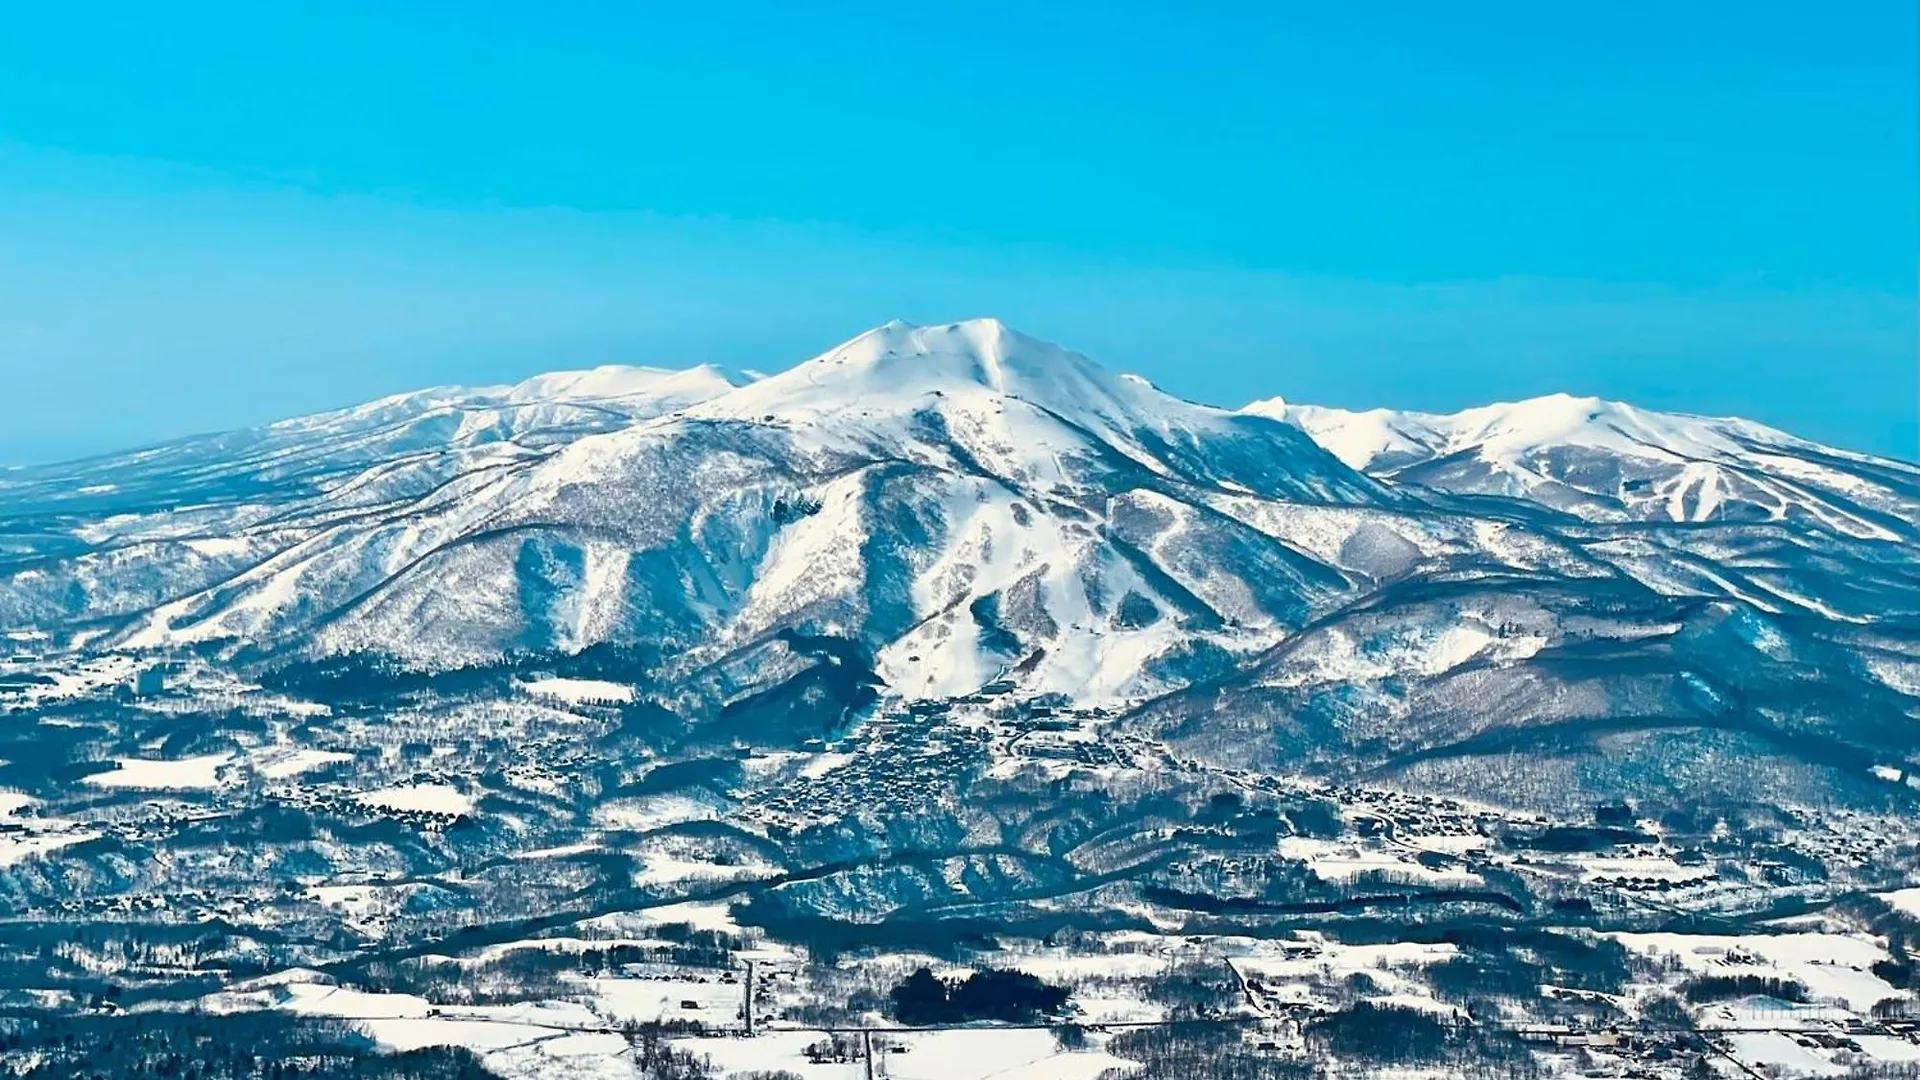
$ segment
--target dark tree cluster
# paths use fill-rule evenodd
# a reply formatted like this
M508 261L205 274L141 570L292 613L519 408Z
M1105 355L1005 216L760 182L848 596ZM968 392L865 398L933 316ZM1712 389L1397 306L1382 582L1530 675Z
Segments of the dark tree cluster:
M1314 1042L1307 1057L1288 1052L1244 1025L1209 1021L1191 1021L1122 1032L1109 1041L1108 1051L1141 1065L1138 1071L1127 1074L1134 1080L1315 1080L1373 1074L1374 1067L1411 1062L1406 1059L1389 1057L1367 1047L1354 1047L1338 1061L1329 1061L1329 1045L1309 1033ZM1447 1075L1467 1080L1534 1080L1541 1072L1526 1048L1515 1041L1448 1029L1429 1063L1444 1065ZM1364 1009L1356 1015L1334 1014L1320 1032L1342 1032L1341 1040L1381 1018ZM1396 1015L1408 1010L1386 1010Z
M1360 1060L1403 1063L1439 1062L1445 1059L1453 1031L1453 1027L1426 1011L1396 1006L1384 1006L1362 1001L1342 1011L1315 1020L1306 1028L1309 1041L1340 1057Z
M338 1023L265 1012L215 1016L197 1013L148 1012L143 1014L78 1016L41 1014L0 1018L0 1061L22 1063L25 1069L8 1075L35 1080L125 1080L129 1078L163 1078L167 1080L485 1080L492 1075L465 1049L438 1047L398 1054L382 1054L362 1037Z
M890 991L894 1016L904 1024L927 1025L980 1021L1027 1022L1059 1013L1065 1007L1070 991L1046 983L1025 972L989 969L976 972L962 980L942 979L921 967Z
M1311 1021L1304 1030L1310 1048L1345 1061L1377 1065L1445 1065L1453 1076L1524 1078L1538 1076L1538 1067L1527 1047L1509 1034L1449 1020L1419 1009L1363 1002Z
M1148 1000L1165 1007L1169 1016L1178 1019L1198 1019L1222 1015L1239 1003L1241 996L1237 981L1224 964L1194 961L1156 975L1149 981L1145 989Z
M635 1025L626 1034L632 1050L632 1057L640 1075L648 1080L711 1080L713 1074L706 1059L673 1047L668 1039L673 1032L663 1025Z
M1437 994L1448 1002L1468 1003L1491 1000L1539 1000L1543 985L1600 993L1616 993L1631 977L1632 955L1617 941L1542 929L1457 927L1443 932L1439 937L1458 946L1459 954L1428 969L1427 975Z
M1107 1045L1110 1053L1140 1064L1140 1070L1127 1074L1135 1080L1320 1080L1325 1071L1311 1062L1281 1056L1249 1044L1240 1027L1198 1021L1126 1031L1115 1036Z
M1871 970L1873 974L1897 989L1911 989L1915 987L1916 967L1909 958L1890 958L1873 963Z
M1682 991L1689 1002L1699 1003L1753 996L1764 996L1791 1003L1805 1003L1810 999L1805 985L1796 980L1750 974L1702 976L1689 980Z
M1565 825L1553 825L1532 836L1516 836L1508 838L1516 846L1557 853L1597 852L1620 846L1654 844L1659 838L1636 829L1607 826L1588 827Z

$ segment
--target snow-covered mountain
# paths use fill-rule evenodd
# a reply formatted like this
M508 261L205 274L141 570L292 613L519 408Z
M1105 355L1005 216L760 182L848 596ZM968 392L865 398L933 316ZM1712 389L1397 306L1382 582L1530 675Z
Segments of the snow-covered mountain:
M0 556L7 559L6 588L0 588L0 622L12 626L104 624L222 582L311 537L399 511L437 493L456 499L474 481L537 461L578 438L672 412L732 389L736 382L710 366L678 371L616 367L541 376L513 386L424 390L253 429L189 438L134 452L59 465L0 471Z
M1276 421L1188 404L985 319L941 328L881 327L774 378L736 388L711 370L549 376L507 389L426 392L249 432L12 477L0 500L45 523L42 538L9 567L3 602L11 626L85 627L116 647L151 648L222 642L308 656L381 651L413 663L452 666L605 643L653 645L695 668L794 631L852 637L873 654L888 684L910 694L965 693L1017 666L1038 686L1093 696L1140 694L1164 683L1153 667L1285 632L1352 587L1344 566L1305 554L1278 530L1236 518L1234 505L1391 508L1403 501Z
M1913 540L1920 515L1920 468L1826 447L1750 421L1656 413L1616 402L1558 394L1514 403L1496 404L1446 415L1376 409L1356 412L1267 399L1246 409L1299 426L1348 465L1375 476L1462 495L1494 495L1524 500L1595 520L1701 522L1794 520L1860 538Z
M59 1017L40 1045L64 1055L73 1021L136 1019L151 1063L150 1018L179 1020L183 1046L206 1046L204 1019L301 1012L420 1044L472 1039L525 1076L637 1063L650 1024L766 1027L685 1045L742 1049L769 1038L801 1070L805 1024L869 1024L890 983L928 958L1071 980L1072 1023L1205 1012L1235 1048L1254 1019L1332 1016L1359 996L1532 1024L1591 1025L1594 999L1639 1011L1662 1054L1677 1008L1709 1023L1729 1002L1685 1003L1699 968L1607 957L1632 937L1719 965L1738 940L1753 972L1773 972L1757 943L1791 941L1807 995L1857 1026L1895 1015L1913 980L1892 901L1920 878L1920 469L1809 443L1760 426L1560 397L1439 416L1261 404L1233 411L1186 402L988 319L931 327L886 324L771 378L611 367L477 389L446 388L90 461L0 473L0 888L13 1005ZM1805 940L1856 945L1840 976ZM1387 986L1364 979L1384 943L1398 958ZM1547 1059L1516 1042L1495 1068ZM1512 987L1577 987L1521 1004ZM1037 1036L983 1027L928 1038ZM1250 1065L1299 1065L1263 1049Z
M1192 404L987 319L934 327L888 323L771 378L617 368L545 376L511 387L420 391L341 411L64 466L15 471L0 478L0 626L49 632L96 650L212 649L271 664L371 655L432 669L535 660L610 646L640 657L647 680L722 707L819 667L797 640L845 642L881 693L909 699L963 696L992 683L1111 705L1242 682L1403 694L1467 665L1516 669L1594 634L1588 600L1637 649L1685 630L1702 602L1762 620L1745 649L1800 627L1872 629L1874 646L1845 645L1847 674L1911 709L1920 668L1905 644L1920 608L1920 469L1824 447L1745 421L1675 416L1561 396L1455 414L1349 413L1269 400L1236 412ZM1542 599L1515 616L1512 596ZM1392 626L1360 632L1388 610Z

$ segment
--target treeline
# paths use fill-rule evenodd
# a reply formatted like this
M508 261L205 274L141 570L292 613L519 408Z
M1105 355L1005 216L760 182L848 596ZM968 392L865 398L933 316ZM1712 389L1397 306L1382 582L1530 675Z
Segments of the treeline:
M1474 1029L1416 1009L1360 1003L1309 1023L1303 1033L1311 1056L1304 1058L1281 1053L1242 1026L1199 1021L1132 1030L1115 1036L1107 1046L1112 1054L1140 1063L1141 1070L1127 1074L1134 1080L1318 1080L1354 1068L1416 1067L1444 1068L1447 1075L1475 1080L1535 1080L1541 1072L1528 1048L1507 1034Z
M1459 927L1438 935L1460 950L1452 957L1427 967L1423 974L1438 997L1480 1015L1482 1008L1497 1016L1497 1001L1523 1001L1547 1015L1576 1014L1591 1020L1616 1020L1618 1011L1603 995L1618 993L1633 977L1635 958L1620 942L1608 938L1531 928L1504 929ZM1549 985L1583 993L1550 997L1543 996L1541 988Z
M1223 1015L1241 1003L1241 994L1237 980L1223 961L1208 959L1190 961L1170 970L1158 973L1148 980L1144 990L1148 1000L1165 1008L1167 1017L1180 1020L1203 1019Z
M1752 974L1699 976L1688 981L1682 989L1687 1000L1696 1004L1752 996L1764 996L1791 1003L1805 1003L1809 1001L1807 986L1797 980Z
M735 936L678 925L662 926L655 931L664 944L647 946L621 942L562 949L528 948L514 950L483 960L456 960L443 957L424 957L393 961L374 960L363 965L353 977L357 987L375 992L412 994L445 1004L507 1004L567 996L578 991L577 977L621 975L628 967L661 966L729 971L735 967L734 951L741 943Z
M1192 1022L1125 1031L1111 1039L1106 1049L1114 1055L1140 1064L1140 1069L1124 1074L1131 1080L1315 1080L1326 1075L1323 1069L1308 1061L1278 1057L1249 1044L1240 1028L1202 1022Z
M472 1053L461 1048L439 1047L385 1055L342 1023L266 1012L214 1016L200 1013L145 1012L137 1015L70 1015L38 1013L0 1017L0 1059L11 1066L10 1076L33 1080L121 1080L144 1078L171 1080L487 1080L492 1076Z
M399 1053L386 1053L343 1021L267 1011L217 1015L197 1012L150 1011L137 1014L79 1015L34 1012L0 1014L0 1074L19 1080L439 1080L498 1080L472 1051L456 1047L431 1047ZM672 1045L676 1030L660 1025L631 1025L625 1030L631 1062L641 1080L716 1080L709 1060ZM748 1074L761 1080L798 1080L789 1073Z
M1445 1066L1452 1076L1530 1078L1540 1075L1531 1051L1512 1034L1458 1021L1420 1009L1362 1001L1307 1023L1303 1033L1310 1050L1346 1061L1371 1065L1416 1065Z

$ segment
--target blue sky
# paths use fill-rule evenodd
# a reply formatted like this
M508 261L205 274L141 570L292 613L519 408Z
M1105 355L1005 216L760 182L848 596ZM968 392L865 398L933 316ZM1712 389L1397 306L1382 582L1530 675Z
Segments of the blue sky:
M498 381L546 369L614 362L782 367L891 316L926 322L990 313L1200 400L1230 405L1269 394L1330 404L1444 409L1565 389L1670 409L1749 415L1826 442L1916 458L1917 27L1910 1L1669 3L1036 4L202 3L23 5L0 40L0 461L50 459L324 408L428 383Z

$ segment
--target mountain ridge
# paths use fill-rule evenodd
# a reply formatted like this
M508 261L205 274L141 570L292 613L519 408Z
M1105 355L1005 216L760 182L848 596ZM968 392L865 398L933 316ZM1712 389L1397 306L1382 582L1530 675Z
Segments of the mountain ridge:
M1188 402L987 318L927 327L885 323L780 374L747 380L713 369L598 368L467 390L441 388L0 482L0 506L18 546L0 565L0 624L123 649L216 648L289 661L370 652L433 668L617 646L658 650L656 678L701 684L748 656L789 675L799 665L780 633L846 638L864 652L884 692L913 698L964 695L998 680L1091 702L1134 702L1220 678L1311 625L1363 603L1388 603L1397 582L1633 579L1660 595L1729 600L1765 613L1871 624L1907 618L1898 596L1914 580L1920 469L1821 447L1747 422L1673 416L1563 395L1453 415L1349 413L1269 401L1232 411ZM713 685L715 707L767 681L728 675Z
M1729 515L1777 519L1796 510L1852 535L1881 539L1913 539L1913 522L1920 519L1920 466L1826 446L1749 420L1653 412L1620 402L1559 394L1441 414L1384 410L1350 411L1268 399L1247 409L1295 424L1356 469L1459 494L1506 494L1585 514L1694 523ZM1616 464L1583 479L1578 472L1600 453Z

